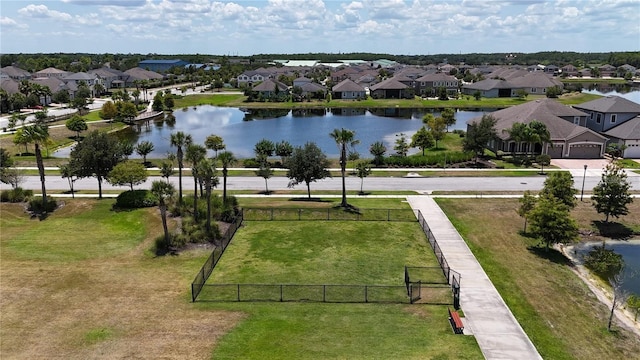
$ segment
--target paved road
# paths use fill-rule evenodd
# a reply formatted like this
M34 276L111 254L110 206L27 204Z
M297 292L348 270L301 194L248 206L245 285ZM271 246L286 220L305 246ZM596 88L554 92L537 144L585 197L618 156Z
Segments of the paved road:
M414 191L425 193L436 191L506 191L523 192L527 190L538 190L542 189L545 177L539 176L529 177L443 177L423 178L409 177L405 178L391 177L365 177L363 190L368 191L374 190L391 191ZM229 177L227 181L228 190L265 190L264 179L257 177ZM325 190L341 190L341 177L336 177L331 179L325 179L311 184L312 193ZM47 190L68 190L69 186L67 180L55 175L50 175L46 177ZM268 180L269 190L288 190L288 179L284 177L274 177ZM97 181L94 177L75 181L75 190L97 190ZM40 189L39 176L27 176L21 186L22 188L36 190ZM346 182L347 190L360 190L360 179L355 177L347 177ZM586 176L585 181L585 190L591 190L600 180L599 176ZM183 177L183 188L190 191L193 187L193 178L189 176ZM150 188L152 181L161 179L157 177L150 177L145 183L135 187L139 189ZM630 177L633 190L640 190L640 177ZM103 182L103 190L125 190L128 188L120 186L115 187ZM582 183L582 177L574 177L575 187L581 191ZM293 189L306 190L306 186L302 183ZM0 183L0 189L8 189L9 185ZM172 176L171 181L177 186L178 178Z

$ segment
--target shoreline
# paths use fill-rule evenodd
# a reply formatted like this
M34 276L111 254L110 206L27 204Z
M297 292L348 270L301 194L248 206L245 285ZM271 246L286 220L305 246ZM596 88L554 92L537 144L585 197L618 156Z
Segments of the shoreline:
M612 292L610 288L602 286L602 281L595 278L591 271L584 266L582 260L582 255L591 248L602 244L602 241L596 240L592 241L586 241L566 246L556 246L556 249L562 253L571 261L574 266L572 270L587 286L600 302L604 304L610 311L612 304ZM627 308L625 304L614 311L615 317L618 321L620 326L624 326L640 337L640 323L634 320L635 314ZM630 240L607 240L605 244L625 244L629 245L640 246L640 238L634 238Z

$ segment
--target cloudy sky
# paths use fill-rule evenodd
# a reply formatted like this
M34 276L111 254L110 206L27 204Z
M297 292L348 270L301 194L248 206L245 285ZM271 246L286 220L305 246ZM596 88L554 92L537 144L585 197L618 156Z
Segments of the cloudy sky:
M599 52L640 50L640 0L458 0L238 0L232 1L208 0L1 0L0 5L0 53L62 52L179 54L184 53L247 55L264 53L353 52L369 52L412 55L417 54L561 51Z

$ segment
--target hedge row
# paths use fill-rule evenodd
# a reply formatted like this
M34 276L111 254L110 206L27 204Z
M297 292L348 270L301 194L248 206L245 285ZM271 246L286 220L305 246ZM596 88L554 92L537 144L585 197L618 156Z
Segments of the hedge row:
M400 167L417 167L440 166L444 166L445 155L441 153L437 154L416 155L403 157L399 156L391 156L384 158L384 165ZM448 164L455 163L460 163L472 160L474 157L473 153L453 152L448 152L446 155L446 161Z

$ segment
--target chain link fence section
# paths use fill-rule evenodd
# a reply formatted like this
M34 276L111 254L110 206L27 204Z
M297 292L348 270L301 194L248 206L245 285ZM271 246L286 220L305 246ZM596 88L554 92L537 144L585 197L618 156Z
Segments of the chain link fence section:
M412 209L360 209L356 211L346 211L341 208L268 208L250 207L252 208L244 208L244 219L248 221L328 221L332 220L345 221L351 220L356 221L398 221L415 222L415 216Z

